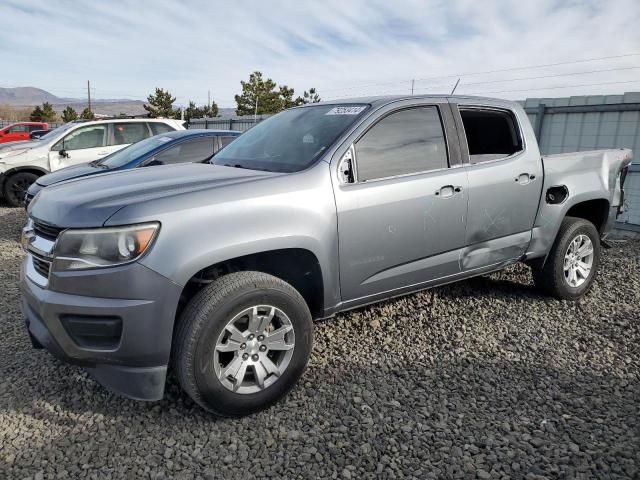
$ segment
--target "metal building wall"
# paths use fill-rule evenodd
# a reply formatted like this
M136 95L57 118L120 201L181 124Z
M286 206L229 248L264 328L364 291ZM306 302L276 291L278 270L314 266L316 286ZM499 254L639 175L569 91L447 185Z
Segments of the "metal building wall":
M522 102L538 136L540 148L543 154L550 154L609 148L630 148L634 150L634 159L625 184L626 196L625 200L626 212L619 218L618 227L640 231L640 91L619 95L578 96L565 98L532 98Z

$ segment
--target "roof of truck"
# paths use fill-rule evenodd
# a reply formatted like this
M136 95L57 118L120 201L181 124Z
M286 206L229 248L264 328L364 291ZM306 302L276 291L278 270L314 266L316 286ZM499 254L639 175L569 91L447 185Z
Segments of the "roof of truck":
M335 104L339 105L359 103L371 104L373 106L378 106L398 101L405 100L427 99L432 98L436 99L441 99L445 98L453 100L474 100L480 102L485 102L489 101L493 103L499 103L504 105L515 106L520 104L513 101L495 98L463 95L435 94L427 95L404 95L382 96L371 96L347 98L328 100L313 104L306 105L319 105L324 104L328 105Z

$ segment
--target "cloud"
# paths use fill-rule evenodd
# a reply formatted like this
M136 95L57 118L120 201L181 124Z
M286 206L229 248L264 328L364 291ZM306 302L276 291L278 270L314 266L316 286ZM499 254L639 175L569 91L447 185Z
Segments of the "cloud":
M204 103L209 89L220 106L234 106L233 95L240 90L239 81L257 69L280 84L292 85L298 93L315 85L324 98L376 94L409 94L413 82L416 93L446 93L451 89L458 75L635 53L640 53L640 3L634 0L588 1L430 1L328 0L313 2L277 0L268 2L144 1L77 2L70 0L24 2L19 0L6 0L0 4L0 58L2 86L37 86L63 97L83 97L87 78L92 81L94 98L143 98L157 86L168 88L184 104L190 99ZM508 98L620 92L640 89L640 55L546 67L461 76L460 93L483 93Z

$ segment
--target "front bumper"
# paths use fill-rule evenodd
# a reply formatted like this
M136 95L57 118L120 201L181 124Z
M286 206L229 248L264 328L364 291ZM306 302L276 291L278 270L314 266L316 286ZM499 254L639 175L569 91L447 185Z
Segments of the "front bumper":
M181 290L179 286L148 268L136 263L102 270L52 273L46 286L38 285L27 275L32 255L27 255L21 271L22 311L25 317L28 330L35 345L40 344L55 356L67 362L85 367L101 384L122 395L139 400L160 400L163 395L175 316ZM108 344L101 342L99 336L104 330L105 320L117 322L120 327L115 342ZM70 328L69 318L79 325L85 341L79 341L78 331Z

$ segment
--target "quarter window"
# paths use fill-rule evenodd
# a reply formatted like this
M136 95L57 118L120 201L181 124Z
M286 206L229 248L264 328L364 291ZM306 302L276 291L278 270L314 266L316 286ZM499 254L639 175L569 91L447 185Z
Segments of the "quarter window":
M155 165L159 164L164 165L180 163L187 163L202 162L210 158L214 152L214 137L202 137L189 140L187 140L166 150L155 156L153 163Z
M174 131L174 128L173 128L168 125L164 123L158 122L150 122L149 125L151 129L153 135L157 135L159 134L166 133Z
M523 149L520 133L515 118L511 112L497 110L473 108L460 110L467 141L471 163L473 164L505 158L514 154Z
M113 123L113 139L110 145L125 145L135 143L149 137L150 135L146 122L133 122L129 123Z
M437 107L433 106L427 106L403 110L385 117L372 127L355 145L358 181L363 181L447 168L448 160L446 144L441 120Z
M62 148L65 150L76 150L101 147L105 146L106 132L106 125L102 124L103 125L93 125L79 128L67 135L64 139Z

